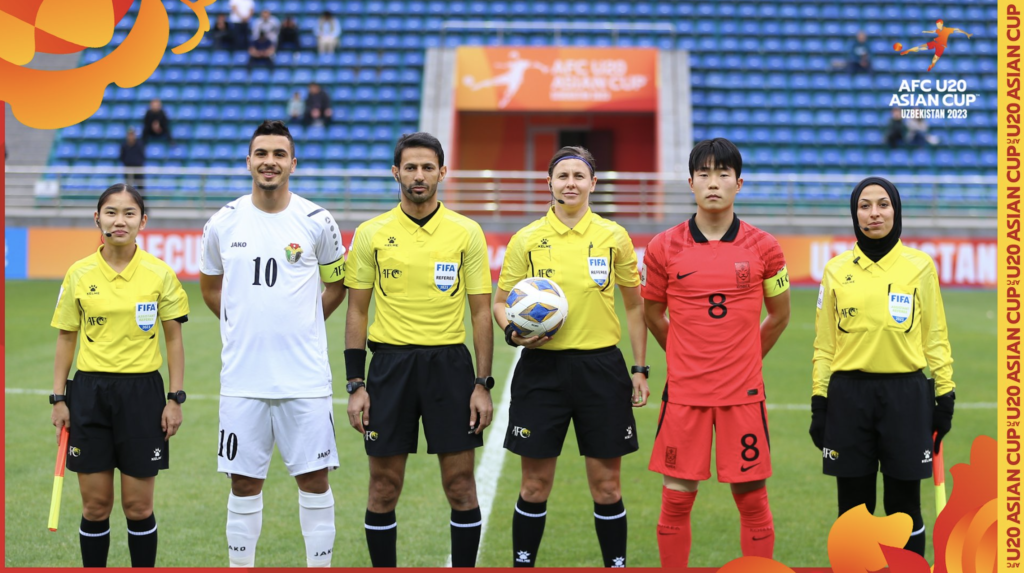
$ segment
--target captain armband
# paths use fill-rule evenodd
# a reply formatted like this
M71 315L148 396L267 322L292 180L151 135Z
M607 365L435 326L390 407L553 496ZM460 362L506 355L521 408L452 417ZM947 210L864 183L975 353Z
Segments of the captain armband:
M790 285L789 277L787 268L784 266L776 275L763 281L763 291L765 297L770 298L777 296L789 289Z
M343 258L331 263L319 266L320 279L325 283L332 283L340 281L345 278L345 261Z

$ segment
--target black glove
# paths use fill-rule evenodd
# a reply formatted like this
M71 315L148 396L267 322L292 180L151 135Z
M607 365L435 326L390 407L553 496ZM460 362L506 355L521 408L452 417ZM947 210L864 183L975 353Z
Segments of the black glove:
M512 336L515 332L514 327L510 321L504 329L506 343L510 346L515 347L520 346L515 342L513 341Z
M809 433L816 448L822 449L826 423L827 401L827 397L814 395L811 401L812 418Z
M933 429L936 433L934 444L933 455L937 455L940 450L941 442L944 436L950 431L951 427L954 410L955 395L953 391L935 398L936 402L933 413Z

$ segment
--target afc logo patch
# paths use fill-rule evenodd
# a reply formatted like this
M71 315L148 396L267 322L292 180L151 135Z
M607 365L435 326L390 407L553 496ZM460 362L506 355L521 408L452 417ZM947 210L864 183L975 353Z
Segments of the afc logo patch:
M665 454L665 463L666 467L671 468L675 468L677 461L677 449L674 447L667 447Z
M748 261L734 263L737 283L737 288L746 288L750 286L750 266Z

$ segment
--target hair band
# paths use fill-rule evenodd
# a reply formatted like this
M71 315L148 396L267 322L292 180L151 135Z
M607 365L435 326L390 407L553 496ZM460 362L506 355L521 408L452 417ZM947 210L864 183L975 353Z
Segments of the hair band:
M577 159L585 163L588 167L593 175L595 171L593 166L584 158L580 156L576 155L569 155L561 157L552 164L552 169L560 162L564 160L573 159Z

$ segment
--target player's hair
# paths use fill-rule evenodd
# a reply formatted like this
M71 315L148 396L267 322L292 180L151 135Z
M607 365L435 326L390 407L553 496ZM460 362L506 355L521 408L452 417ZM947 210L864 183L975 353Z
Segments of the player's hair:
M936 19L936 24L944 24L943 20L942 19L938 19L937 21Z
M440 141L428 132L417 132L410 134L403 134L395 146L393 164L396 167L400 167L401 159L403 151L408 148L425 148L434 151L438 158L439 163L438 167L444 167L444 152Z
M587 149L580 146L564 146L556 152L549 163L548 172L549 177L552 176L555 165L564 158L572 156L582 157L588 165L592 177L594 176L596 168L596 162L593 156Z
M123 192L127 192L136 203L140 211L140 216L145 215L145 211L144 200L140 192L132 185L125 183L117 183L107 188L99 197L97 205L97 212L101 211L103 206L109 199L112 195Z
M716 169L723 169L730 168L734 169L737 178L741 176L742 166L742 159L740 151L730 140L723 138L713 138L715 139L701 141L692 149L689 159L689 173L691 178L695 171L710 166Z
M257 127L252 136L249 143L249 153L251 154L254 140L259 136L270 135L277 135L286 137L290 144L291 155L295 157L295 147L293 138L287 126L281 120L265 120Z

